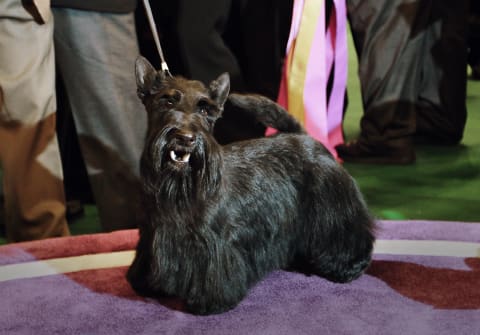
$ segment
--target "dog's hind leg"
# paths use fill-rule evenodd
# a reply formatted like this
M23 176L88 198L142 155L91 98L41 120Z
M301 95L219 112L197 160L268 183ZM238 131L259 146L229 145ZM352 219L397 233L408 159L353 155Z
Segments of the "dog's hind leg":
M234 107L243 110L241 111L250 114L257 120L265 126L274 128L281 132L292 133L305 133L305 131L301 124L289 113L282 107L270 99L261 95L249 94L230 94L226 102L230 104Z
M333 168L323 166L316 171L311 171L318 176L311 179L313 182L305 199L304 208L305 213L304 232L303 236L306 246L304 264L305 270L335 282L348 282L360 276L370 263L374 240L374 222L354 181L341 167Z

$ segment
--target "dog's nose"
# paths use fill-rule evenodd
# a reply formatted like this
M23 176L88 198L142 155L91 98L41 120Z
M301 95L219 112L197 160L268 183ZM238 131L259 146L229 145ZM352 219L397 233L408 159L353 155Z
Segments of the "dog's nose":
M177 130L175 133L175 137L184 144L187 145L192 145L195 141L195 135L189 131Z

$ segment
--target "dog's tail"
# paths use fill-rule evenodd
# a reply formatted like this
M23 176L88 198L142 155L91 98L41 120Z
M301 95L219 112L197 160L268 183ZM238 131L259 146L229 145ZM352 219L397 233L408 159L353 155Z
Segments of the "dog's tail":
M259 122L268 127L274 128L280 132L293 133L306 133L306 132L302 125L289 113L282 107L270 99L261 95L251 94L238 94L234 93L229 95L227 102L231 104L234 107L239 109L255 118Z

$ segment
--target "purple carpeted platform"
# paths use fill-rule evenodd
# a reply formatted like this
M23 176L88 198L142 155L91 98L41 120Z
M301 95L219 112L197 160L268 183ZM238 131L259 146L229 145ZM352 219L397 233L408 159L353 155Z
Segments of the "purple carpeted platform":
M366 334L436 334L480 334L480 224L422 221L382 221L378 235L382 245L366 275L349 284L335 284L318 277L282 271L275 271L253 288L247 298L236 308L224 314L208 316L194 316L176 309L180 304L174 300L158 302L137 297L128 285L124 277L128 264L114 265L104 264L104 269L88 269L89 262L78 258L65 259L65 263L86 262L86 270L45 275L37 274L32 266L47 267L62 272L48 259L133 250L138 234L133 230L104 234L89 235L10 245L0 247L0 334L245 334ZM419 248L402 254L390 246L400 241L422 242ZM16 267L22 263L32 267L29 275L18 274ZM432 256L429 251L438 248L443 255ZM451 255L456 253L452 248L466 252L467 256ZM428 241L436 241L430 246Z

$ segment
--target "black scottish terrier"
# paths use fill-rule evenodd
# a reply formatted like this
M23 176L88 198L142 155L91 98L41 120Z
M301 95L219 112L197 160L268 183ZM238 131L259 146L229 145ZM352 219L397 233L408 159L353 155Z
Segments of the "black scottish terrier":
M157 298L175 296L182 299L188 311L197 314L207 314L223 312L236 306L247 293L250 287L274 269L288 269L321 276L334 282L347 282L359 277L370 263L374 237L374 222L353 179L335 160L325 147L307 135L297 121L273 101L261 96L229 94L229 77L225 73L207 87L199 82L177 77L171 77L155 70L146 59L140 57L136 63L138 93L147 110L149 123L145 146L141 161L144 203L147 219L139 228L140 236L135 258L127 274L130 284L141 295ZM223 146L219 145L212 135L215 122L220 116L227 98L230 104L253 114L266 125L274 127L280 131L276 136L237 142Z

